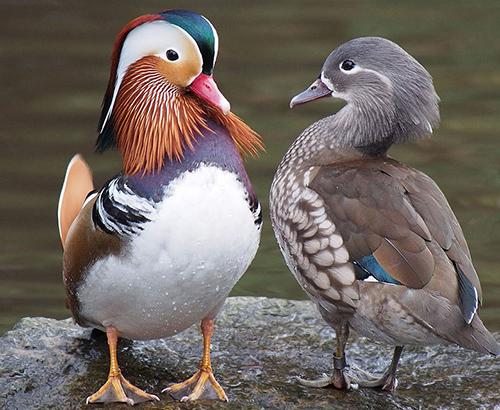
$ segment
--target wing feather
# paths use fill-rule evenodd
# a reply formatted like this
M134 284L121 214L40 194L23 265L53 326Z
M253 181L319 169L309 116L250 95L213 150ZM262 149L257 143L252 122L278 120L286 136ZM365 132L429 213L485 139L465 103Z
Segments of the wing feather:
M431 178L424 174L388 158L351 161L322 167L309 186L325 200L328 215L338 228L352 260L367 256L367 249L393 278L410 288L422 288L429 283L435 271L436 257L432 252L443 252L459 269L476 290L480 299L481 291L478 278L471 261L469 250L459 224L443 194ZM448 274L458 275L456 270Z
M94 188L92 173L89 167L81 155L77 154L71 160L68 165L65 177L59 198L58 209L58 224L61 241L63 248L65 243L68 231L76 217L80 212L87 196Z

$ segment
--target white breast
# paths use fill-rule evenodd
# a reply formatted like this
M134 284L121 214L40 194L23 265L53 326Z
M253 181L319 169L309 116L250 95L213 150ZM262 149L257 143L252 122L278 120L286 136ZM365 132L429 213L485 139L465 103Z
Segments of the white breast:
M170 183L156 214L139 235L133 239L121 257L110 256L99 261L91 267L78 293L82 317L97 327L115 326L123 337L134 339L151 339L165 337L180 332L218 309L253 259L257 250L260 238L260 229L256 226L247 201L244 187L234 174L213 166L202 165L194 171L185 173Z

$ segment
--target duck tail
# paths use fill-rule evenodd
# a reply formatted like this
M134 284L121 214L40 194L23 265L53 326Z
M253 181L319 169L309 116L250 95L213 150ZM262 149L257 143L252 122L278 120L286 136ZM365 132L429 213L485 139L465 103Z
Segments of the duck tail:
M63 249L67 235L72 223L78 215L88 195L94 188L92 173L88 165L80 154L76 154L69 163L67 168L65 177L61 191L58 204L58 224L61 241Z
M465 347L481 353L488 353L496 356L500 354L500 346L492 333L486 328L477 314L476 313L470 325L466 325L466 331L462 332L459 344Z

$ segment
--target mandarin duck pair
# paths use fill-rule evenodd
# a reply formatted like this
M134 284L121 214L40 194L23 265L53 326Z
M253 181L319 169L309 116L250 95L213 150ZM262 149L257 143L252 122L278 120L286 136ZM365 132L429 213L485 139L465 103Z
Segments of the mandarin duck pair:
M262 221L261 209L243 164L242 154L255 154L263 148L259 136L230 111L230 105L218 89L212 75L218 51L218 37L215 28L204 16L184 10L170 10L133 19L119 34L114 46L110 77L102 107L97 147L100 152L115 146L123 157L123 171L95 192L90 168L78 154L69 163L59 202L59 229L64 251L63 273L68 305L77 324L106 331L110 360L109 378L99 390L87 398L87 403L120 402L131 404L159 398L133 385L123 376L117 360L118 337L137 340L166 338L201 322L203 353L198 371L187 380L164 389L183 402L213 396L226 401L227 395L214 377L210 359L210 342L216 317L228 295L255 256L259 244ZM396 368L403 346L436 343L453 343L484 353L498 354L499 347L476 314L481 301L481 290L462 231L443 194L429 177L394 160L385 154L392 144L429 135L439 120L438 99L427 71L398 45L380 38L358 38L339 47L326 60L318 80L291 101L292 106L330 95L348 102L337 114L316 122L302 133L282 160L271 187L271 217L278 242L290 270L338 336L332 376L313 381L299 379L302 384L346 389L355 384L392 390L396 387ZM344 351L350 327L364 335L395 346L394 358L389 368L380 378L347 366Z

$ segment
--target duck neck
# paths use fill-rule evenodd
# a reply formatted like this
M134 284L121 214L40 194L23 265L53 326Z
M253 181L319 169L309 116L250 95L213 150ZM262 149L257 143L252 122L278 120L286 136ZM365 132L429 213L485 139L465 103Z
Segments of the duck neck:
M191 172L204 165L219 168L237 175L239 180L243 183L249 193L253 196L253 190L244 166L243 160L227 129L213 120L207 120L207 129L203 129L193 140L192 149L185 150L182 161L172 160L166 160L159 171L155 173L129 175L125 176L128 186L139 195L160 202L164 197L164 189L174 180L186 172Z
M334 115L324 118L311 125L299 136L290 149L289 153L296 153L306 167L331 164L336 162L367 157L385 156L392 143L391 135L392 131L394 114L389 101L365 101L361 102L355 101L350 102Z

